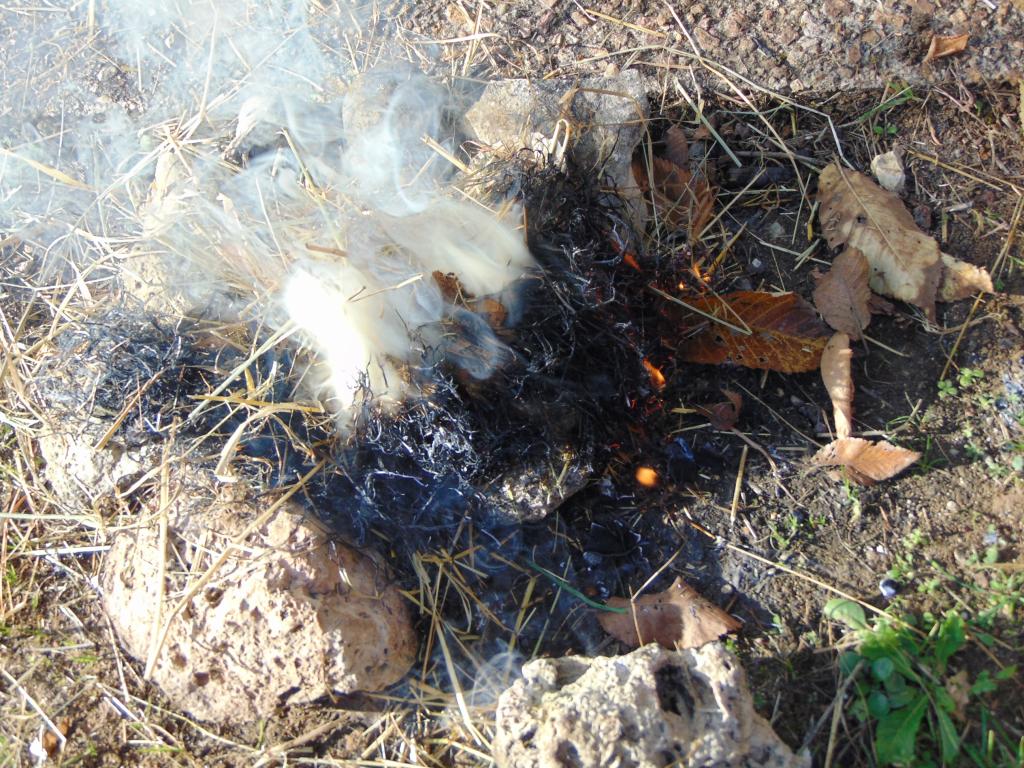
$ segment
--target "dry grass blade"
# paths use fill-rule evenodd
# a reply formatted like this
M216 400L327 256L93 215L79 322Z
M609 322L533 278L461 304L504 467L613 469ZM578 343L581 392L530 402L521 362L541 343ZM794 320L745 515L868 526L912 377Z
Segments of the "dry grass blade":
M151 650L152 658L156 659L166 639L171 623L187 606L193 597L201 591L214 577L227 560L239 550L249 536L268 522L287 501L304 487L326 465L327 460L323 459L294 484L265 511L234 538L200 578L193 582L167 616L154 649ZM152 674L152 665L147 665L144 676L148 680Z

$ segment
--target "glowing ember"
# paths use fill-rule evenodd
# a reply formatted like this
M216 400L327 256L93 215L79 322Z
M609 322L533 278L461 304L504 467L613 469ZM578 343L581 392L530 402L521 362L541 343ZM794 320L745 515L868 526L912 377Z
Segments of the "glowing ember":
M657 471L651 467L643 466L639 466L635 473L635 478L638 484L644 487L652 488L658 484L659 478Z

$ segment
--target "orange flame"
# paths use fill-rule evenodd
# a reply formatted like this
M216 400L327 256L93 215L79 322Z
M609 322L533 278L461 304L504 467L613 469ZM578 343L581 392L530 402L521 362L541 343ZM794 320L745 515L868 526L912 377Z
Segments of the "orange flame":
M643 365L649 376L651 383L657 391L664 388L666 383L666 379L660 370L647 359L645 357L642 361Z

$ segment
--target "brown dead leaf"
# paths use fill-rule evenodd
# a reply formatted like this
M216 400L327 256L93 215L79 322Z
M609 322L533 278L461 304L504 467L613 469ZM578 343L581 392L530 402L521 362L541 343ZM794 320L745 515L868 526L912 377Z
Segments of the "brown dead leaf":
M935 302L943 270L938 243L918 229L912 217L897 196L883 189L862 174L846 169L834 161L822 171L819 180L818 200L820 204L819 217L823 232L831 248L846 244L860 249L868 261L871 270L869 284L875 292L911 303L921 308L930 320L935 319Z
M721 389L722 394L728 399L708 407L696 406L693 410L709 419L710 424L714 429L726 431L733 429L738 420L739 415L742 409L743 401L741 395L733 390Z
M668 147L669 157L653 157L649 164L645 158L639 156L633 159L632 170L635 179L644 197L653 203L655 215L673 229L686 232L690 241L694 241L711 219L713 214L714 196L705 174L692 172L685 165L687 161L685 139L677 128L678 134L673 134L670 129L668 136Z
M944 267L943 281L939 292L941 301L953 301L969 297L979 292L993 293L994 289L990 276L986 269L977 267L947 254L942 252L941 256Z
M458 306L463 306L482 317L491 328L498 329L504 327L508 318L508 308L500 301L492 297L475 298L472 294L468 293L457 276L451 273L447 274L434 270L432 276L446 302Z
M891 316L896 314L895 306L890 302L884 298L876 294L872 293L869 300L869 308L872 315L884 315Z
M928 50L922 64L928 63L934 60L962 52L966 49L970 35L965 33L960 35L948 36L933 35Z
M968 679L968 671L964 669L946 679L945 689L954 705L954 710L952 714L959 720L963 721L965 718L966 708L969 702L971 685Z
M736 619L704 598L679 577L675 582L664 592L642 596L633 601L625 598L613 597L607 601L610 607L628 609L625 613L601 612L597 618L604 630L631 648L655 641L670 650L699 647L720 637L724 634L738 630L741 625Z
M851 479L863 485L872 485L876 482L888 479L901 472L921 457L919 453L898 447L884 441L875 443L859 438L846 437L837 439L821 449L812 457L811 464L815 466L839 466L844 468Z
M821 375L833 405L836 436L841 439L849 437L852 433L853 401L854 389L851 372L851 362L852 352L849 345L850 339L848 335L840 332L835 334L826 345L821 358Z
M848 247L834 259L830 272L818 279L813 294L814 304L825 320L831 327L846 334L853 340L859 340L862 332L870 322L870 309L869 264L862 251L853 247Z
M434 280L441 292L442 296L447 303L454 304L464 300L466 294L459 278L452 273L445 273L436 270L431 273Z
M812 371L817 368L829 333L809 304L795 293L774 294L766 292L740 291L723 295L689 298L679 301L696 311L690 313L680 304L665 304L665 312L674 325L676 350L679 358L689 362L712 364L732 363L751 368L772 370L787 373ZM674 341L666 338L665 343L671 347ZM723 322L711 321L708 316L715 318ZM725 324L741 329L733 330Z
M665 155L668 160L679 167L684 168L689 167L689 145L684 131L677 126L672 126L666 131L665 138Z

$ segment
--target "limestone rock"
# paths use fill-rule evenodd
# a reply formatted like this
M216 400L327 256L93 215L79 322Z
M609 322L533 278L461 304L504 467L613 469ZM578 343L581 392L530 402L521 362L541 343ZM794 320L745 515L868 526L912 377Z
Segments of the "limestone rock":
M494 752L499 768L586 768L615 765L656 768L667 765L763 766L784 767L810 766L809 756L796 756L775 734L767 722L755 712L740 663L717 642L697 649L672 652L652 643L622 657L540 659L524 665L522 678L499 696Z
M285 504L216 571L211 581L172 619L172 611L189 585L202 576L227 545L264 511L269 502L252 500L241 485L229 486L229 495L202 488L201 482L171 478L171 502L164 511L155 500L148 505L141 524L117 534L107 555L100 580L104 605L126 649L143 662L158 649L151 677L175 705L201 719L223 723L242 723L268 716L280 705L306 703L328 694L381 689L400 680L414 662L418 646L404 599L373 560L338 541L331 541L302 517L299 508ZM167 514L167 548L161 551L160 517ZM161 646L156 640L170 617L170 626Z
M627 70L609 78L559 79L532 82L524 79L500 80L487 85L480 98L466 113L465 122L478 141L496 150L515 153L524 148L556 151L557 139L568 135L568 157L584 176L596 174L612 183L625 198L631 217L637 225L643 222L643 203L631 174L631 158L643 133L649 113L644 82L637 70Z

